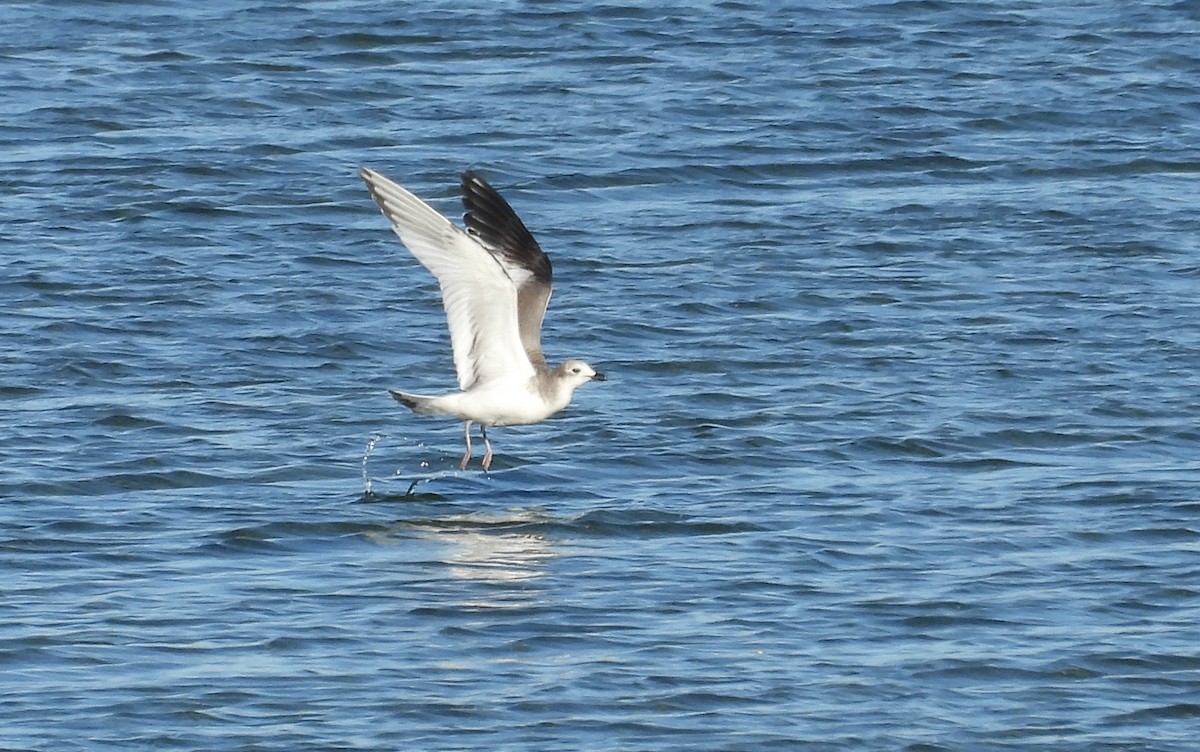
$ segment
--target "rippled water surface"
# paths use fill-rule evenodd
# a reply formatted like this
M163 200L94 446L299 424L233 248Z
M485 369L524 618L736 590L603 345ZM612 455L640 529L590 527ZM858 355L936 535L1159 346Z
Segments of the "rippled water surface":
M1200 6L1191 0L1121 4L1020 2L631 3L8 1L0 10L0 297L0 748L7 750L1193 750L1200 723ZM458 171L476 168L506 195L554 259L557 285L543 340L552 359L583 356L611 377L581 389L569 411L541 426L496 429L493 472L459 471L460 426L404 412L385 390L444 391L455 384L436 287L391 234L354 172L369 163L455 216Z

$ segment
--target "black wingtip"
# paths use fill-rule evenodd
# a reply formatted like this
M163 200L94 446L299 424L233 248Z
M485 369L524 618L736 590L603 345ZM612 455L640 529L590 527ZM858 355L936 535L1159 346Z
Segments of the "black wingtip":
M462 200L465 211L463 218L468 230L488 246L530 270L538 281L549 284L552 278L552 269L549 259L516 213L504 198L474 170L467 170L461 173Z

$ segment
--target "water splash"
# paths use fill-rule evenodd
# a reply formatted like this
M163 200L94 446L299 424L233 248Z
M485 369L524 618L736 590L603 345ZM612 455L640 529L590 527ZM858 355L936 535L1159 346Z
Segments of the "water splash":
M412 497L418 485L431 481L438 477L437 473L429 474L431 463L427 460L420 460L419 465L421 471L414 480L412 472L405 472L403 468L398 468L389 475L380 476L379 480L386 485L390 482L398 480L410 483L404 497ZM379 443L389 435L379 433L373 435L366 444L361 462L364 499L370 501L378 498L374 490L374 484L369 468L370 457ZM424 448L424 443L416 443L416 448ZM386 488L382 492L385 496L389 495ZM407 438L401 438L402 443L407 442Z
M364 497L368 498L373 497L372 483L368 470L368 461L371 454L379 441L386 437L384 434L374 434L367 443L361 463L362 471L362 477L364 485Z

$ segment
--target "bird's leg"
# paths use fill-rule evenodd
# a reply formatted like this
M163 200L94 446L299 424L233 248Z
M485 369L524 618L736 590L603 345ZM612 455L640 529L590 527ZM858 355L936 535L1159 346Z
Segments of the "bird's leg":
M493 450L487 435L486 426L481 424L480 426L481 432L486 450L482 463L482 466L486 473L490 465L493 455Z
M459 470L465 470L471 458L472 452L470 430L473 421L466 421L464 428L464 434L466 450L459 465Z

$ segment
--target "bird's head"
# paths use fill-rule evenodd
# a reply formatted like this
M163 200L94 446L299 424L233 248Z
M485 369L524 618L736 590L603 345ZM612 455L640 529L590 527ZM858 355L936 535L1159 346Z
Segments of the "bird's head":
M562 378L574 386L578 386L589 381L606 381L606 375L598 372L585 362L578 360L567 360L558 367Z

